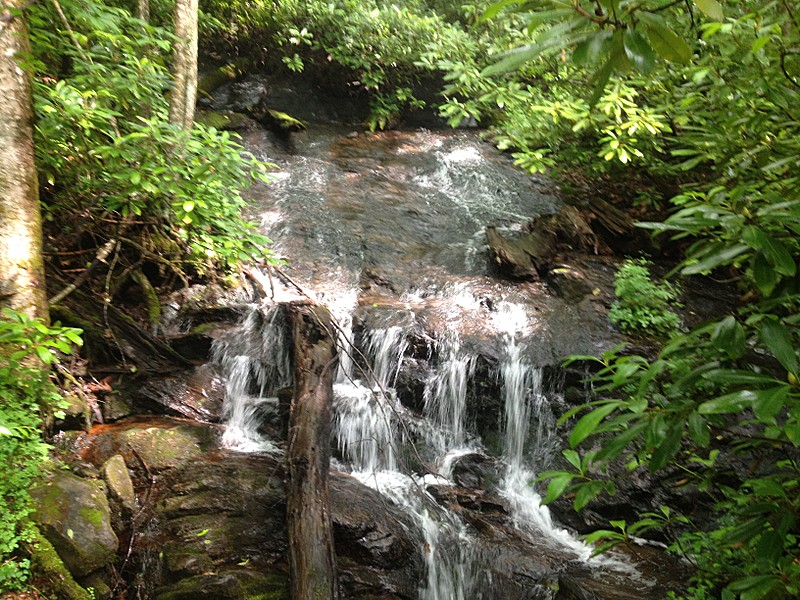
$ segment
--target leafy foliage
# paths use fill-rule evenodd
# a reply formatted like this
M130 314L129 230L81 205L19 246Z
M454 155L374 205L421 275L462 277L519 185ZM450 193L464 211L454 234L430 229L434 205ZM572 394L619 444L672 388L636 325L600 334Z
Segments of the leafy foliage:
M18 553L20 544L30 536L30 525L27 518L32 510L28 490L39 473L49 448L42 440L43 415L49 411L57 411L63 402L50 378L48 366L57 361L57 352L69 353L74 345L81 345L81 330L56 326L50 327L37 320L32 320L19 313L5 309L0 324L0 355L4 359L0 364L0 462L3 466L3 476L0 480L0 589L8 591L23 589L29 574L29 561Z
M82 238L90 234L98 247L116 230L125 232L129 250L138 255L137 246L153 254L162 254L200 274L215 268L228 268L243 260L269 257L268 240L241 216L246 204L239 192L254 180L267 180L267 166L248 155L229 133L198 125L189 133L167 123L167 105L164 93L171 81L164 59L172 38L166 31L144 25L124 10L93 2L79 4L63 3L74 37L62 30L51 26L57 21L47 5L32 8L32 38L35 68L36 158L46 197L45 216L52 220L73 213L81 221L61 223L61 233L76 235L74 242L67 237L61 242L83 244ZM118 226L109 230L108 222Z
M310 66L330 72L328 79L339 79L338 86L346 83L354 90L368 93L370 99L371 113L366 122L371 129L384 128L393 124L401 112L422 108L426 103L415 95L417 84L423 79L432 77L430 61L425 64L421 59L427 53L455 60L466 55L474 44L459 22L450 21L431 9L430 4L418 0L396 3L379 0L287 0L250 2L209 0L203 5L206 12L212 13L224 26L224 35L234 36L234 43L243 44L261 39L289 70L299 72ZM449 3L447 9L453 15L453 5ZM268 53L265 59L275 61Z
M694 561L698 568L689 596L695 598L791 598L800 594L798 543L798 463L800 403L798 380L799 223L797 178L800 74L796 49L800 34L800 22L791 3L696 1L692 3L627 2L623 0L566 3L502 0L487 11L489 17L518 8L510 20L524 20L528 42L498 55L500 59L475 77L483 87L486 74L495 78L499 89L550 72L558 102L571 108L585 101L591 114L598 112L609 89L632 87L639 93L626 97L666 126L655 130L651 143L630 145L642 154L632 154L651 170L681 177L684 190L672 199L673 213L663 222L641 224L659 234L669 234L686 252L679 269L684 276L723 275L739 286L744 306L685 334L674 330L656 359L625 355L619 347L598 358L579 357L597 365L594 400L566 414L561 422L571 422L570 448L564 451L566 468L541 474L548 483L547 501L570 493L578 510L603 493L616 493L620 470L682 473L688 490L709 512L702 521L669 505L632 523L619 521L590 537L603 549L658 526L674 539L672 549ZM532 171L552 162L561 142L548 142L542 132L554 132L553 123L532 124L531 144L511 142ZM596 125L583 143L609 143ZM509 121L496 122L501 136Z
M667 282L656 283L651 280L647 259L628 259L620 268L615 279L615 291L617 299L612 306L609 315L610 320L624 331L651 334L664 334L677 330L680 324L680 319L673 309L681 306L677 301L677 291L674 286Z

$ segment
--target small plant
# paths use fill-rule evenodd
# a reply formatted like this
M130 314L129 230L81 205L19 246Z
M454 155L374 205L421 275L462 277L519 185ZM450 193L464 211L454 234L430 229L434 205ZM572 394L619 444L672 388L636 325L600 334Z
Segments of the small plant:
M32 530L27 517L31 511L29 489L32 482L38 476L49 447L42 440L43 415L48 411L58 410L63 401L50 378L48 366L58 360L55 351L70 352L73 344L81 344L80 330L72 328L49 327L39 320L32 320L21 314L5 308L0 322L0 355L3 359L0 369L0 463L3 467L3 474L0 478L0 590L22 590L28 578L29 561L19 556L18 550L21 543L29 539Z
M617 298L609 313L610 320L624 332L657 335L674 332L680 327L680 318L673 309L683 306L677 302L678 292L675 286L667 282L654 282L650 277L649 263L645 258L626 260L618 271L615 280L615 291Z

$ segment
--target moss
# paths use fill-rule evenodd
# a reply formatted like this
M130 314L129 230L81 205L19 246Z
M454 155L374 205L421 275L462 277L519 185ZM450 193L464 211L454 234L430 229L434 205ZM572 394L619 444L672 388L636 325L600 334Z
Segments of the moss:
M226 83L242 77L250 66L250 60L246 57L241 57L220 67L198 78L198 93L202 95L208 95L212 92Z
M198 111L195 120L198 123L210 128L218 129L219 130L225 129L231 124L231 119L229 115L221 112L211 111Z
M44 582L45 591L52 592L54 596L62 600L91 600L91 594L79 585L68 570L50 542L41 535L37 530L29 543L27 548L30 554L33 574Z
M137 269L130 274L133 280L138 284L144 295L148 312L148 320L151 326L155 326L160 321L162 313L160 302L157 293L149 280L143 272Z
M274 122L275 126L281 130L286 132L306 130L307 126L303 121L297 119L286 113L271 109L267 111L269 116Z

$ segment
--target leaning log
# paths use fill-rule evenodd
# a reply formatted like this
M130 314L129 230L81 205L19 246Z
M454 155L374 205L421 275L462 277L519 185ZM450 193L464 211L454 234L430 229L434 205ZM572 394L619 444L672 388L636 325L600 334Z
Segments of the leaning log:
M294 342L294 394L291 404L289 423L287 459L287 520L291 583L291 599L296 600L325 600L338 598L338 586L328 487L328 475L330 459L332 386L336 360L336 353L330 314L322 307L298 303L289 305Z

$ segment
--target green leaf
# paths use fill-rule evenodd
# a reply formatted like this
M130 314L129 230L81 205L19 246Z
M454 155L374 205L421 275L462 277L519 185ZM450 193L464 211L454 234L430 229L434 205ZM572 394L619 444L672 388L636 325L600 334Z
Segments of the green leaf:
M761 293L767 298L771 295L780 279L776 270L768 262L763 253L754 253L752 264L753 275L756 285Z
M516 4L523 4L528 0L501 0L494 3L489 6L480 17L479 22L489 20L497 16L505 7Z
M613 32L608 29L604 29L595 32L587 39L577 45L573 53L573 62L578 65L582 66L599 63L608 53L610 49Z
M789 387L785 385L781 385L765 390L758 390L757 397L753 405L753 409L757 417L761 419L768 419L778 414L788 399Z
M686 63L690 62L692 57L692 49L688 46L684 40L668 27L663 19L657 15L644 11L639 11L637 14L642 23L646 25L647 36L651 46L655 51L665 59L671 62Z
M193 211L195 207L195 202L191 201L185 201L182 206L183 210L188 213L189 212Z
M712 344L718 349L724 352L731 358L737 358L743 355L746 347L745 333L743 328L734 317L729 315L721 321L717 323L711 337Z
M640 33L634 29L626 29L624 33L624 44L625 54L636 70L645 75L649 74L652 70L655 64L655 55L651 47Z
M761 575L759 576L752 576L739 579L728 585L725 590L736 593L737 591L741 600L759 600L766 597L772 591L774 587L780 583L780 578L776 575Z
M718 250L707 253L702 259L683 268L681 272L685 275L703 274L708 272L721 265L730 263L733 259L750 249L749 245L741 244L736 244L729 246L722 244L717 244Z
M594 107L599 100L615 68L615 57L613 53L604 64L594 75L592 79L593 86L593 90L588 102L590 107Z
M762 230L753 226L744 227L742 234L742 238L748 245L761 252L768 263L773 266L778 273L788 276L793 276L796 272L796 265L790 252L786 246L781 240L772 237L768 235Z
M683 422L679 422L673 423L664 439L657 449L653 453L648 465L649 469L653 472L658 470L665 466L669 461L679 450L683 434Z
M724 17L723 9L717 0L693 0L698 9L708 17L716 21L722 21Z
M594 432L598 425L605 417L618 408L619 402L614 402L602 406L586 414L577 422L570 435L569 442L573 448Z
M739 390L702 403L698 408L699 414L722 414L739 412L744 408L752 405L757 398L757 393L752 390Z
M139 172L135 171L130 175L130 182L134 185L138 185L141 181L141 175Z
M603 490L603 482L593 481L581 485L581 487L577 490L574 502L573 503L573 507L576 511L580 511L584 507L593 499L597 497Z
M576 475L571 473L563 473L551 479L548 485L546 497L542 501L543 504L548 504L559 498L564 492Z
M44 363L49 365L55 361L55 357L51 350L43 346L39 346L35 346L35 351L40 360Z
M696 411L693 411L689 416L687 421L689 434L692 439L699 447L704 448L708 446L710 442L710 431L706 419Z
M796 376L798 375L798 361L789 330L776 319L766 319L759 330L759 334L764 344L786 370Z

